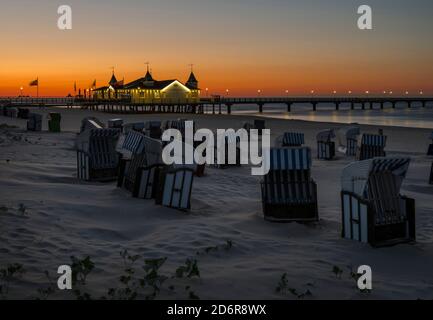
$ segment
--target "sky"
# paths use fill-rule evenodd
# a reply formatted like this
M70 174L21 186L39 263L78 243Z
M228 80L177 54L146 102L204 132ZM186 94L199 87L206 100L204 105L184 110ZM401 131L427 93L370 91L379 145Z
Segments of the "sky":
M407 90L413 94L421 91L433 94L433 20L430 15L433 10L433 0L423 0L229 0L2 0L0 14L0 96L18 95L22 85L24 94L34 95L36 90L28 86L29 82L39 76L41 96L62 96L73 92L74 81L79 88L88 88L96 78L98 86L106 85L110 78L113 66L117 77L128 82L144 76L148 61L155 79L176 79L186 81L192 63L202 91L207 87L212 94L225 94L227 88L231 96L255 96L260 89L262 96L283 96L287 89L290 95L308 95L313 89L316 94L326 95L335 90L341 94L351 91L356 93L392 91L396 94ZM64 3L72 7L72 30L62 31L57 28L57 8ZM365 3L373 8L373 30L359 30L357 8Z

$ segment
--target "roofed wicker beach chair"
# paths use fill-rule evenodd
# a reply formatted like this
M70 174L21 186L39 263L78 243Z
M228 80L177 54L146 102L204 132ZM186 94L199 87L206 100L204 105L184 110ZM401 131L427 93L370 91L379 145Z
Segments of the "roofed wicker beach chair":
M432 143L429 146L427 154L429 156L433 156L433 132L432 132L429 138L429 141L430 139Z
M191 207L191 195L195 170L193 166L178 166L165 167L161 172L159 179L159 191L156 198L156 203L168 207L185 211L189 210Z
M215 151L214 153L215 159L214 163L217 168L224 169L231 167L237 167L241 166L241 161L240 138L235 134L226 134L224 141L219 142L215 135ZM219 163L218 159L223 159L225 164Z
M358 141L360 134L360 127L355 125L354 126L350 126L339 129L337 133L338 143L338 151L345 154L347 156L356 156L358 148Z
M247 130L248 134L250 134L250 132L253 128L254 129L258 130L258 135L261 136L263 132L264 129L266 129L265 124L265 120L256 119L255 121L254 119L254 123L246 122L245 121L242 127L243 127L243 129Z
M60 132L61 130L61 115L60 113L56 113L52 112L50 113L49 114L49 119L48 123L49 131L52 132Z
M30 113L28 118L27 125L27 130L30 131L42 131L42 114Z
M385 149L387 140L387 137L383 135L363 134L361 142L361 146L359 148L358 160L365 160L377 157L386 157Z
M120 131L116 129L112 129L92 128L85 131L78 135L76 143L77 145L77 165L78 179L86 181L105 181L116 180L118 173L119 158L115 148L116 144L120 134Z
M262 200L264 216L266 220L277 222L309 222L318 220L317 184L311 179L311 169L312 161L310 148L306 147L294 147L290 148L279 148L271 149L270 154L270 158L264 161L270 161L270 171L264 178L261 184Z
M21 119L28 119L28 115L29 117L30 110L26 108L18 108L18 113L17 117Z
M318 159L325 160L332 160L335 156L335 142L332 140L335 138L335 134L334 130L330 129L331 130L325 130L317 134L317 155Z
M345 238L367 243L377 247L415 241L415 200L400 195L400 189L408 170L410 162L410 158L376 158L352 163L342 171L342 190L341 194L342 202L342 222L343 226L342 235Z

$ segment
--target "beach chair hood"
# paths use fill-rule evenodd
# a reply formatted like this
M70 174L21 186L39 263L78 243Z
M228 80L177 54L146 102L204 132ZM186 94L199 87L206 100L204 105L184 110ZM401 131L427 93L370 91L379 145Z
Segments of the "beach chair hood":
M322 131L317 134L317 141L327 142L333 140L331 139L335 138L335 133L333 129L330 129Z
M389 171L393 173L397 178L397 188L399 191L409 168L410 158L394 158L388 157L386 158L376 158L363 161L354 162L343 169L341 180L342 187L342 191L351 192L361 197L365 197L367 193L367 187L369 178L371 174Z

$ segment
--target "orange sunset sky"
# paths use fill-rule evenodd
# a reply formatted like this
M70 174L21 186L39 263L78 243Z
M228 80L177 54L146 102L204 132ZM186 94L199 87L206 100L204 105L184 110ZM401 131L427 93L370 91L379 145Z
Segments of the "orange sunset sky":
M78 88L88 88L95 78L98 86L106 85L111 75L111 66L115 67L117 77L128 82L144 75L147 61L151 62L151 68L156 79L178 79L186 82L191 62L202 89L209 88L209 92L223 94L227 88L232 96L253 96L259 88L263 95L275 96L284 95L287 89L291 95L307 95L311 90L324 95L336 90L342 94L348 91L380 93L387 91L433 94L433 44L431 37L433 22L429 14L433 9L433 2L425 0L404 1L372 0L374 30L362 31L357 28L357 8L363 2L351 0L320 1L316 0L295 1L289 0L165 0L131 1L95 0L91 1L73 0L67 1L73 11L73 30L60 32L57 27L57 7L65 3L51 0L23 1L3 0L0 15L0 34L2 41L0 53L0 96L18 96L22 85L24 95L36 95L36 90L28 86L29 82L39 76L41 96L63 96L72 92L75 80Z

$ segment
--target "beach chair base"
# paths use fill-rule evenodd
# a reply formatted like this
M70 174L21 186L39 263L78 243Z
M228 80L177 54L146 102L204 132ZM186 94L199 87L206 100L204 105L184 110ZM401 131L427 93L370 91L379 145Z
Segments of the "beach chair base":
M117 179L118 171L118 167L114 166L110 168L97 168L99 169L92 168L92 162L88 154L81 151L77 151L77 176L79 180L87 181L102 182L114 181Z
M352 193L343 191L341 194L342 202L342 237L348 239L370 244L371 246L376 247L392 246L398 244L415 242L416 238L415 231L415 200L404 197L399 198L405 203L405 213L406 217L404 221L393 223L378 225L374 222L376 214L371 203Z
M318 141L317 151L318 153L317 157L321 160L332 160L335 156L335 143L333 142L326 142Z
M192 189L194 173L194 170L187 168L170 169L161 170L159 181L158 191L156 195L156 204L184 211L188 211L190 208L190 201Z
M359 152L358 160L361 161L371 159L377 157L384 157L386 156L386 152L385 152L383 147L381 146L380 146L361 145Z
M427 154L429 156L433 156L433 144L430 144L429 147Z
M201 164L203 165L197 165L197 168L195 172L195 176L199 177L203 177L205 174L205 172L206 164Z

